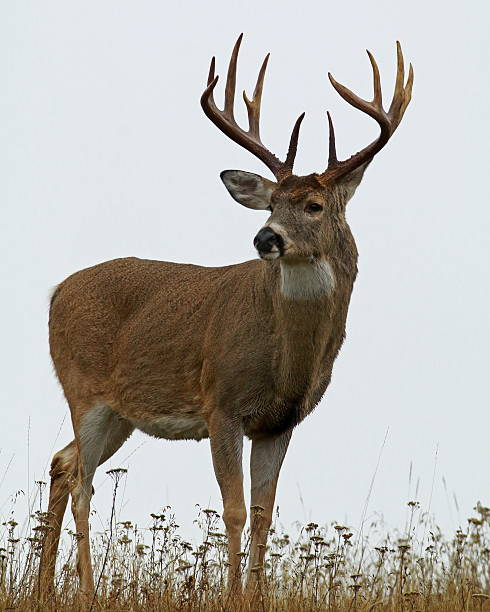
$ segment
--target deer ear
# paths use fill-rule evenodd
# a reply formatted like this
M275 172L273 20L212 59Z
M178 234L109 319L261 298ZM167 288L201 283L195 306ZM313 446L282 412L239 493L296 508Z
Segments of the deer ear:
M351 199L355 192L363 177L365 171L371 160L364 164L353 170L337 182L337 186L344 190L345 196L345 204Z
M220 177L231 195L235 200L244 206L252 209L263 210L270 208L271 196L277 185L276 183L253 173L237 170L226 170L220 173Z

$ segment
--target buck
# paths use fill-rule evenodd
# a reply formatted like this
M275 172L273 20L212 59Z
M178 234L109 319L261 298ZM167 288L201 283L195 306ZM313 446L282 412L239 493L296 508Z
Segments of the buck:
M89 542L89 511L94 471L120 448L135 428L162 439L209 439L215 473L222 495L229 552L229 580L240 579L241 538L247 515L243 492L242 449L244 435L251 439L251 507L261 509L253 514L249 569L262 567L278 477L293 429L316 407L330 382L333 364L344 339L347 312L357 269L357 248L345 217L346 207L374 156L384 147L400 123L410 99L413 80L412 65L405 84L403 52L397 42L397 76L389 111L383 109L379 69L370 52L375 94L371 102L363 100L328 74L332 86L346 102L375 119L380 126L379 138L345 161L337 160L333 123L329 114L329 165L323 173L297 177L292 173L303 113L294 124L285 161L281 162L261 141L259 124L262 90L269 55L261 66L252 100L244 94L250 128L246 132L234 119L236 72L241 35L234 46L228 70L223 111L215 105L213 94L218 81L213 57L201 105L208 118L226 135L261 160L275 176L275 181L241 170L226 170L220 175L231 196L246 208L270 211L268 220L253 239L259 259L223 267L206 267L132 258L115 259L78 272L63 281L52 295L49 323L50 349L56 372L70 407L75 439L53 457L48 511L51 524L43 544L40 573L41 583L47 589L52 586L61 527L69 495L78 536L78 568L81 591L89 597L95 594Z

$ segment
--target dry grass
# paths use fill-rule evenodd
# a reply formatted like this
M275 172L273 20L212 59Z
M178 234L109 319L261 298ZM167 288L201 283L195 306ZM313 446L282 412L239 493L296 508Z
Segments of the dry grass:
M314 523L297 527L294 536L279 530L271 530L270 543L263 573L257 572L258 583L254 594L243 598L230 595L225 588L226 568L226 536L222 533L220 517L214 510L200 508L197 521L202 531L202 543L196 547L181 538L170 507L151 515L151 525L142 531L129 521L117 521L111 516L111 525L105 533L94 533L92 545L98 596L92 606L92 610L115 611L200 611L251 610L260 612L325 611L478 611L490 609L490 509L477 504L474 517L469 518L465 531L459 530L450 538L445 538L420 510L418 502L409 502L409 519L403 532L386 534L382 524L371 523L368 536L363 537L342 525L320 526ZM19 537L15 518L4 524L0 539L0 610L35 611L88 609L78 601L76 569L76 533L70 533L60 551L55 597L42 607L38 604L37 570L41 543L49 518L40 510L33 515L36 525L27 537ZM244 567L247 560L247 543L242 559ZM115 470L115 492L120 474Z

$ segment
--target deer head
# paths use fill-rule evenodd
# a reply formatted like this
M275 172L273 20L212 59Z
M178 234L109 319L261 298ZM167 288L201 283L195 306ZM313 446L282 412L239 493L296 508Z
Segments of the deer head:
M283 163L262 144L259 127L261 98L269 54L264 60L260 69L252 100L242 93L248 113L249 129L245 132L234 119L234 104L238 53L242 39L240 34L232 52L226 80L224 110L219 110L214 101L213 93L219 77L215 75L215 58L211 62L207 87L201 97L201 105L206 115L221 131L261 160L274 174L276 182L255 174L238 170L226 170L221 173L221 178L233 198L242 205L252 209L271 210L270 218L254 239L254 245L262 259L282 259L288 262L317 260L328 254L339 223L346 226L344 213L347 202L353 195L362 178L366 168L373 158L386 144L398 126L410 101L413 81L413 70L411 64L406 85L404 75L404 62L401 47L397 41L397 73L394 93L388 112L383 107L379 71L374 56L367 50L373 71L374 95L372 102L363 100L328 74L331 84L344 100L376 120L380 127L379 137L359 152L342 162L337 159L334 128L330 114L327 112L329 128L329 156L327 169L321 174L315 173L301 177L293 175L293 166L296 154L300 127L305 114L300 115L294 125L286 158Z

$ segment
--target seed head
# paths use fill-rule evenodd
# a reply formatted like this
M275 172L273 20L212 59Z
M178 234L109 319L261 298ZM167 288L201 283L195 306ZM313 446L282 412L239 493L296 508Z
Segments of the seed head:
M490 597L490 596L484 593L476 593L472 594L472 597L482 602L489 599Z

